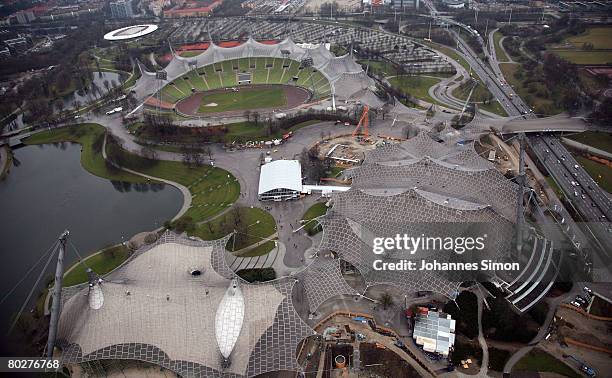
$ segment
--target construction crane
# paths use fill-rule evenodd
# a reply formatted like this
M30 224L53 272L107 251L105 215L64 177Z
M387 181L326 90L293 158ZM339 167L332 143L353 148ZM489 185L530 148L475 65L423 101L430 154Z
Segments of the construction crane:
M352 134L353 137L357 136L361 127L362 131L361 134L365 137L369 137L369 132L368 128L369 120L368 114L369 110L369 106L368 105L364 105L363 111L360 119L357 125Z

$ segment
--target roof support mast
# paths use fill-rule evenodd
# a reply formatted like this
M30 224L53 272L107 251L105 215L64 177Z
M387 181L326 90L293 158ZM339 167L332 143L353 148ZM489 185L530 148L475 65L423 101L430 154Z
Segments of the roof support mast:
M57 334L60 311L61 303L62 279L63 277L63 262L66 243L69 233L68 229L60 235L58 243L59 245L59 250L57 260L55 275L55 282L52 297L52 304L50 321L48 338L46 350L47 358L52 358L53 356L54 347Z

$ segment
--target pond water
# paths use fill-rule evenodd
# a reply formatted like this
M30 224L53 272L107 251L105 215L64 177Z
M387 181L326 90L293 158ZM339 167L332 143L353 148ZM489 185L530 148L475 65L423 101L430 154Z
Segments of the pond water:
M0 254L2 258L0 269L0 293L4 296L57 239L66 228L70 231L70 240L83 256L101 248L127 240L136 233L155 229L171 218L179 211L183 200L180 191L168 185L156 184L131 185L114 182L94 176L83 169L80 163L80 145L64 143L57 145L28 146L14 151L15 165L6 179L0 182ZM6 335L12 315L17 312L41 270L43 263L38 269L27 277L22 285L0 305L0 356L19 355L19 347L9 343ZM66 268L77 259L76 253L70 247L65 258ZM43 283L54 274L55 264L54 259L43 276ZM27 306L25 312L33 308L33 303Z

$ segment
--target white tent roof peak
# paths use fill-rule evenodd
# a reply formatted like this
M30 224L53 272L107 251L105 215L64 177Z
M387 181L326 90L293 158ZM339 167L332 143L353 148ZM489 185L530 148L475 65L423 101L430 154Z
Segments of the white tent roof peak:
M300 192L302 191L301 168L299 161L295 160L277 160L266 164L261 167L258 194L262 194L275 189L286 189Z

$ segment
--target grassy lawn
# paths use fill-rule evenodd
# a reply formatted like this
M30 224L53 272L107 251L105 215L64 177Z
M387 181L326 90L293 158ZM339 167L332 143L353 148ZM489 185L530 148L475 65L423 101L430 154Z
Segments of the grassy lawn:
M25 140L25 145L31 145L52 143L69 142L79 143L82 147L81 156L81 164L87 171L97 176L111 180L134 182L147 182L144 178L127 172L114 170L109 170L106 163L102 157L101 150L103 138L105 131L104 127L97 124L78 124L58 129L54 129L49 131L43 131L30 137Z
M276 224L274 219L269 213L264 210L259 208L242 207L228 211L222 215L215 218L209 222L198 225L192 234L204 240L213 240L218 239L236 230L239 234L235 242L231 238L228 243L227 248L232 251L242 249L260 241L268 237L276 232Z
M326 214L328 209L325 203L319 202L311 206L304 214L302 218L303 221L307 221L318 217L322 215ZM321 228L318 222L312 221L305 226L304 229L309 235L313 235L321 231Z
M612 153L612 134L608 133L601 132L595 131L587 131L582 133L569 136L566 137L568 138L584 144Z
M566 50L554 49L553 52L563 58L575 64L583 65L598 64L608 64L612 63L612 51L600 50Z
M76 262L74 268L64 276L63 283L65 287L76 285L87 281L87 267L91 268L96 273L99 275L103 275L113 270L127 259L130 253L129 249L123 245L117 245L105 249L99 253L85 258L82 263ZM83 264L87 266L86 268Z
M241 88L238 92L230 91L219 93L205 94L198 109L198 113L206 113L227 111L240 110L263 108L278 107L286 105L287 100L283 90L280 86L276 88ZM214 103L218 105L214 106L207 106Z
M276 245L274 241L268 241L254 248L253 248L241 253L235 253L236 256L243 257L254 257L266 255L274 249Z
M369 66L369 70L374 73L384 76L390 76L398 74L396 69L395 69L394 65L389 62L385 61L371 60L364 60L358 61L361 65L365 65Z
M414 97L430 103L437 103L428 93L428 89L442 80L430 77L416 76L403 75L401 76L397 76L389 79L390 84L395 88L411 95Z
M582 48L583 43L589 43L593 44L593 49L612 49L612 39L610 38L612 31L612 27L591 27L587 28L586 32L577 36L572 36L565 39L565 42L571 43L578 48Z
M612 169L603 164L596 162L580 156L576 156L576 159L583 167L601 188L605 190L609 193L612 193Z
M513 372L519 371L542 372L552 372L565 376L578 378L581 376L560 360L551 355L546 352L536 349L534 349L519 361L517 363L514 367Z
M503 36L503 35L500 31L496 31L494 34L493 38L494 40L494 44L497 60L501 62L505 61L509 61L509 57L505 54L504 50L501 48L500 41Z

